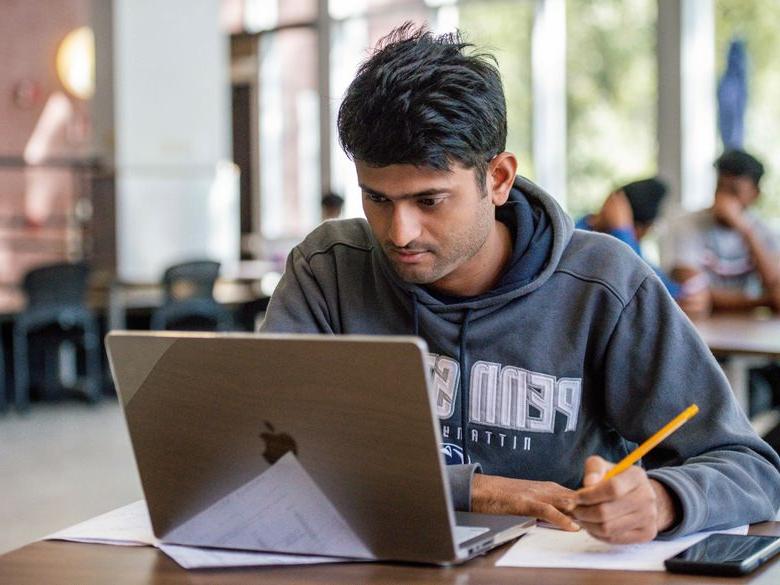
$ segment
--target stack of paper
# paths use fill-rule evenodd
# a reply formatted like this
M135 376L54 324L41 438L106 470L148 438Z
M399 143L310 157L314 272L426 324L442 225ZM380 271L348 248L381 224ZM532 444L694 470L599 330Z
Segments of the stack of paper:
M166 534L166 541L204 543L223 548L203 548L162 543L154 537L146 501L139 501L53 534L46 538L53 539L131 546L156 546L185 568L192 568L331 563L374 559L372 553L353 531L293 454L288 452L263 473L227 494ZM270 550L283 550L290 554L251 552L255 548ZM314 556L305 553L314 550L328 556Z
M43 540L63 540L77 542L130 546L156 546L184 568L208 568L279 565L296 565L343 562L348 562L348 559L329 557L235 551L163 544L154 537L145 500L141 500L96 517L50 535Z

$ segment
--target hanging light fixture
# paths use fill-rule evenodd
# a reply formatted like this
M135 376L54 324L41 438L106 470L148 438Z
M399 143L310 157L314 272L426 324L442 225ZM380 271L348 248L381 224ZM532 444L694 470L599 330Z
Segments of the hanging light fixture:
M56 68L59 79L67 91L75 97L86 100L93 96L95 83L95 50L94 33L90 27L84 26L70 32L61 43L58 49L56 59Z

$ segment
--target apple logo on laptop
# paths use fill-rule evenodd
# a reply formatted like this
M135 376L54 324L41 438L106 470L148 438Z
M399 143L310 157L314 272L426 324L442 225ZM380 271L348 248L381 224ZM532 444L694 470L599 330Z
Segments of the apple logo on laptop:
M287 433L277 433L273 425L268 421L264 421L269 432L262 432L258 435L265 441L265 450L262 456L272 465L284 456L287 452L291 452L297 456L298 453L296 441Z

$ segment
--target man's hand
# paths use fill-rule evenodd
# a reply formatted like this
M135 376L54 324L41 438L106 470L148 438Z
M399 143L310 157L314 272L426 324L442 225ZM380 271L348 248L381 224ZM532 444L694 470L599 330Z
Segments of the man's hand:
M623 191L615 191L608 196L596 218L596 228L600 231L609 231L615 229L634 229L634 223L633 213L629 202Z
M682 296L677 300L680 307L690 318L705 317L711 313L712 307L712 299L709 289L704 289Z
M584 487L577 491L577 505L571 512L576 521L593 536L606 542L618 544L638 543L653 540L657 534L673 525L676 519L675 500L662 484L649 478L642 468L635 466L608 480L602 481L604 474L614 465L597 456L590 456L585 463Z
M508 514L532 516L568 531L575 531L581 528L565 513L570 513L575 505L576 495L574 491L553 482L523 480L479 474L474 474L472 484L472 511L489 514Z
M742 233L750 228L744 216L744 209L742 203L735 197L723 194L716 194L715 200L712 209L714 217L723 224L736 230Z

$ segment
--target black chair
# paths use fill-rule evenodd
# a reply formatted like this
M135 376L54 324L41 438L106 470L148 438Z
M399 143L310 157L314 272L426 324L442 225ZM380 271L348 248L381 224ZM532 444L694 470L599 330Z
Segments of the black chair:
M87 308L85 300L89 270L87 263L61 263L39 267L27 273L22 284L28 303L26 309L16 317L13 329L13 344L15 403L19 410L26 410L29 405L30 388L33 382L39 382L45 392L59 380L60 346L67 341L80 345L83 351L85 370L85 394L90 401L97 401L101 395L102 356L100 346L99 328L96 316Z
M174 265L165 270L162 281L165 297L163 305L152 313L150 327L154 330L226 331L233 329L233 320L230 312L218 303L213 296L213 288L219 273L220 263L208 260L199 260Z

